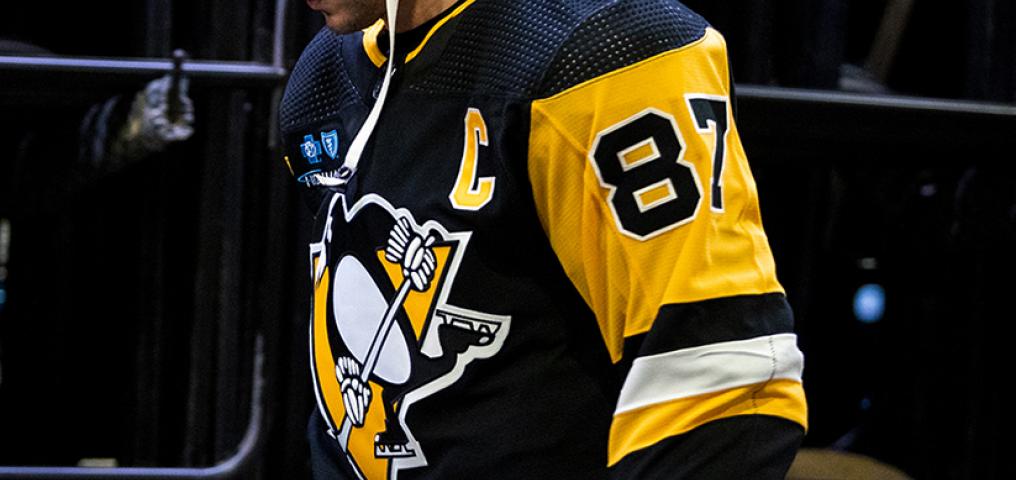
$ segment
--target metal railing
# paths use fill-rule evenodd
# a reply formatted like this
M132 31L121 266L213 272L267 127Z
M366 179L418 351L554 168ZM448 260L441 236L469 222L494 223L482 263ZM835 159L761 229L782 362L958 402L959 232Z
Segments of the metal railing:
M1004 133L1016 130L1016 105L997 103L916 97L891 94L870 94L746 85L737 85L738 124L747 143L792 144L800 151L809 153L814 158L826 158L831 149L882 148L918 147L926 151L940 147L954 148L961 146L992 152L1012 150L1012 136ZM919 161L921 157L897 156L900 161Z
M171 73L177 68L174 59L140 58L135 59L10 55L0 55L0 72L70 73L92 75L116 75L150 77ZM276 0L274 16L271 63L188 60L182 64L182 72L195 79L214 79L243 82L248 81L277 84L283 80L287 74L284 64L285 23L286 0Z
M121 480L194 479L225 479L234 478L250 470L258 456L263 437L262 430L264 419L264 339L259 334L256 339L252 379L250 415L245 433L234 454L228 458L212 466L191 468L181 467L69 467L43 466L24 467L14 466L0 466L0 479L108 479L113 478Z
M288 72L284 67L285 9L287 0L276 0L272 49L272 63L236 62L196 60L151 59L100 58L0 55L0 72L31 74L81 75L90 77L119 78L148 78L180 71L193 79L229 82L233 84L252 84L273 90L275 97ZM264 338L259 334L255 341L249 418L245 432L233 455L210 467L93 467L51 466L0 466L0 479L117 479L121 480L142 479L220 479L235 478L251 470L255 464L262 443L265 419Z
M879 95L843 92L774 87L753 85L737 85L737 96L740 100L759 101L776 101L784 103L809 104L879 110L891 109L895 111L919 113L963 114L983 116L1016 118L1016 106L996 103L891 95Z
M29 56L0 56L0 71L52 73L74 73L90 75L117 75L143 77L152 77L174 72L174 61L170 59L129 59ZM181 65L182 71L191 78L278 84L288 74L282 66L245 62L234 62L187 60Z

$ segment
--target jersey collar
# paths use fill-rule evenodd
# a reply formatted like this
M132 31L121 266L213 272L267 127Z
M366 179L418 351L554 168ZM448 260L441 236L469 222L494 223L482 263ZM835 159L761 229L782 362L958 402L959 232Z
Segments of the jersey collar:
M387 56L382 50L379 44L378 40L384 30L384 19L379 19L375 24L364 30L363 39L363 47L367 56L376 67L381 68L387 60ZM451 19L459 15L467 8L475 2L475 0L464 0L454 7L450 9L440 16L438 20L432 24L421 42L406 55L405 63L412 61L423 49L434 34Z

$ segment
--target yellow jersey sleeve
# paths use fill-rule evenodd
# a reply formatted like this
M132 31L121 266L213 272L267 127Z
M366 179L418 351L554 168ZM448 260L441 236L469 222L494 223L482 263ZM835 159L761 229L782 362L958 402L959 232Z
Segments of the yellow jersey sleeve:
M803 426L806 422L806 410L800 377L803 366L787 309L787 328L774 330L739 316L755 307L728 308L742 325L734 336L721 336L723 341L675 341L673 350L664 347L671 338L690 328L677 312L686 306L733 298L772 296L786 304L761 222L756 189L733 119L725 41L717 31L708 28L700 40L578 84L553 96L532 102L528 170L540 221L568 277L594 313L607 350L615 363L635 358L620 397L611 432L609 462L613 466L627 454L718 419L759 413L784 418ZM651 339L656 349L650 352L625 352L626 340L640 336ZM730 359L753 355L765 361L737 363L704 361L699 357ZM679 387L666 383L691 378Z
M602 334L614 360L619 360L624 338L650 330L660 306L737 295L782 292L760 218L756 189L731 114L727 65L722 36L710 29L701 40L581 84L552 97L533 102L528 169L540 220L570 279L599 318Z

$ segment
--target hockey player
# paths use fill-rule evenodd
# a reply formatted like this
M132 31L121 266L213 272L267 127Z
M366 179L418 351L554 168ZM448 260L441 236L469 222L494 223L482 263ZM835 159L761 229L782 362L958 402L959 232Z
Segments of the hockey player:
M783 478L806 428L807 414L801 379L804 360L796 345L792 319L760 220L756 191L734 121L724 39L700 17L675 0L401 0L307 0L328 23L305 50L293 72L280 109L286 164L317 212L309 265L314 294L310 322L311 373L319 405L309 428L315 477L346 479L528 479Z

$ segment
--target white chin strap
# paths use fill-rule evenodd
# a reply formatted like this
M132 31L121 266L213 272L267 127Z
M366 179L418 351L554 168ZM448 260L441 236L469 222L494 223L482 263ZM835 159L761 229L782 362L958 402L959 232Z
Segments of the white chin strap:
M346 155L345 160L337 175L318 174L314 175L314 181L309 183L327 186L338 186L345 185L355 172L367 142L373 133L375 129L388 92L394 71L395 57L395 42L396 22L399 0L385 0L386 6L386 25L388 33L388 57L385 74L381 88L375 102L364 123L351 143Z

